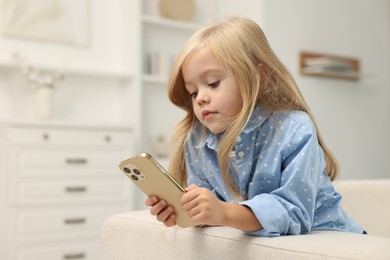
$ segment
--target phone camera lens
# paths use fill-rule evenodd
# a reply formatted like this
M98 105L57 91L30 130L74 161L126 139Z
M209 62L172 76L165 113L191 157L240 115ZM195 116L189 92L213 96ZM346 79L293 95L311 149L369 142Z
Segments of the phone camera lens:
M124 166L124 170L126 173L130 173L131 171L129 168L125 167Z
M140 175L141 174L139 170L137 169L135 169L133 170L135 174Z
M138 177L134 175L131 175L131 178L136 181L138 181Z

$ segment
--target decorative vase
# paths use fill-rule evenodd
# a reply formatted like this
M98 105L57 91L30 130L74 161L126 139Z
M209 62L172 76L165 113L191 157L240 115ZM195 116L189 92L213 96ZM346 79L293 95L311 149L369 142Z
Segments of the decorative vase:
M159 3L159 12L161 16L166 18L180 20L184 21L188 21L192 20L195 13L196 8L195 1L193 0L160 0Z
M34 108L35 116L39 119L50 119L53 115L53 87L49 86L38 86L34 92Z

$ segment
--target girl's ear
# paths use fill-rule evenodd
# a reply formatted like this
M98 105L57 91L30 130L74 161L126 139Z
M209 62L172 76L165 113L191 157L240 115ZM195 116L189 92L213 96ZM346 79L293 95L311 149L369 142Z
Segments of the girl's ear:
M265 71L266 67L264 64L265 63L260 62L256 64L256 68L258 73L260 74L258 75L265 75Z
M256 65L256 67L257 69L260 74L261 75L265 75L269 74L270 70L270 67L265 64L266 63L260 62Z
M259 71L264 68L264 64L261 62L259 62L256 66Z

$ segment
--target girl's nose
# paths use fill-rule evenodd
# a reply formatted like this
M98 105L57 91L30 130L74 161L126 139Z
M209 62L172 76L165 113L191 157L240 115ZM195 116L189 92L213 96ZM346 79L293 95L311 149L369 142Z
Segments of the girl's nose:
M210 101L209 95L208 95L207 91L203 90L201 90L199 89L197 94L196 101L198 104L207 103Z

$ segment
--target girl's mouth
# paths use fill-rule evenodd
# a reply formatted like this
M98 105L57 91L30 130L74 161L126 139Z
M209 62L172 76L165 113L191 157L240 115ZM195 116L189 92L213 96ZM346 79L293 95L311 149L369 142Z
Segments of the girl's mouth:
M202 117L204 118L215 113L215 112L210 111L206 110L202 111Z

